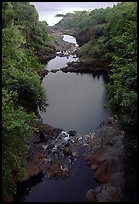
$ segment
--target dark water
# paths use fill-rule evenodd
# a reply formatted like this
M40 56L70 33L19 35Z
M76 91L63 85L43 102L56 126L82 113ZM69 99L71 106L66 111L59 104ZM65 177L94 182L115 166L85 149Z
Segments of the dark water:
M82 155L83 155L85 149L86 148L82 146L78 146L73 150L78 152L79 156L77 159L70 168L69 177L65 178L52 179L48 179L47 177L40 173L39 175L32 178L30 180L23 183L18 188L18 192L15 198L14 197L14 202L84 202L86 193L89 189L97 187L100 184L93 179L94 173L91 169L85 162Z
M82 147L78 148L80 155L79 157L72 166L70 170L70 176L66 178L53 179L49 179L45 178L39 183L34 187L32 187L31 192L26 198L25 196L25 201L23 202L83 202L85 198L86 192L91 188L98 186L98 183L94 180L93 179L93 171L87 166L85 162L83 162L82 155L83 151L83 147L81 148ZM81 166L83 168L78 168Z
M101 74L87 74L65 73L60 71L56 73L50 73L43 79L42 84L45 90L48 99L47 103L49 104L46 112L40 112L41 117L44 123L47 123L55 127L61 128L67 131L72 130L76 130L78 133L85 134L92 132L99 126L101 122L105 121L110 114L109 110L105 109L104 106L106 99L105 77ZM77 146L76 151L78 152L79 156L73 164L70 169L70 173L68 178L51 179L47 179L47 176L40 174L19 186L17 194L15 198L15 202L84 202L85 196L88 189L94 188L99 185L94 179L94 173L91 169L85 162L82 155L84 151L85 147L81 146ZM49 70L54 69L58 69L67 66L67 62L75 61L78 59L71 56L65 57L57 57L49 61L45 68ZM65 36L64 39L74 40L74 44L76 42L74 38L70 38L69 36Z
M68 73L64 73L60 71L55 74L51 73L46 76L42 81L42 85L46 91L48 106L46 112L42 112L40 113L44 123L52 124L52 126L62 128L67 131L71 130L75 130L82 134L86 134L94 131L98 126L102 122L107 119L108 115L110 114L108 110L103 107L106 101L106 91L104 79L103 75L84 74Z

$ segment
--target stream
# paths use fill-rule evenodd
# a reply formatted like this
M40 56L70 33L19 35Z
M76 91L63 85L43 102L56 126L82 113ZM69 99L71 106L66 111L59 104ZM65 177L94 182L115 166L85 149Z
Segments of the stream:
M110 112L104 106L106 99L105 76L101 74L97 74L89 73L91 74L69 73L64 73L61 71L54 73L49 72L49 74L44 77L42 81L42 85L45 90L47 96L47 100L48 106L46 112L40 112L40 115L43 122L44 123L52 125L53 127L60 128L67 132L70 131L76 131L82 135L86 135L90 133L93 133L102 122L108 120L106 119L110 116ZM29 193L23 195L23 191L19 197L21 202L84 202L85 197L86 193L90 188L94 188L99 185L93 178L94 171L87 165L82 156L86 148L82 145L77 145L74 149L78 152L78 156L71 166L69 176L66 178L56 178L48 179L46 175L40 176L36 183L31 185L31 180L26 187L30 186L31 189ZM51 59L44 68L50 71L53 69L57 69L61 68L66 67L68 62L77 61L78 57L68 54L67 57L65 52L65 56L60 57L58 54L54 59ZM73 36L63 35L63 40L73 43L78 47L76 40Z

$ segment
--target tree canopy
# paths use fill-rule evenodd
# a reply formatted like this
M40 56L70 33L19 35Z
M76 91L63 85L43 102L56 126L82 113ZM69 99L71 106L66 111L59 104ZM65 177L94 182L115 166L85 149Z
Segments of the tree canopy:
M20 180L24 176L28 149L29 148L28 141L32 134L38 130L35 127L36 122L39 120L36 114L38 108L43 111L46 107L46 97L43 89L40 83L40 76L37 74L42 70L44 66L38 62L37 58L34 51L35 47L42 46L46 46L49 40L47 22L38 22L38 14L34 6L30 5L29 2L3 2L2 5L2 76L2 182L3 196L12 195L15 193L16 182ZM35 42L33 45L31 37L34 36Z

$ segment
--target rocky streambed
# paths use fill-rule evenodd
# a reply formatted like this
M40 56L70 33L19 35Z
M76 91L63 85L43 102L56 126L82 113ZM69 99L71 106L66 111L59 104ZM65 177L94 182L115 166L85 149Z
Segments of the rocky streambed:
M78 134L76 131L71 131L67 132L58 128L55 128L49 125L44 124L41 122L37 124L39 132L34 135L30 141L29 144L30 147L26 169L26 175L23 179L24 182L36 176L41 174L47 176L48 179L57 178L65 178L70 177L70 169L72 165L78 158L80 153L86 163L92 170L92 175L94 171L94 177L98 184L95 188L88 190L84 199L85 202L116 202L123 201L124 181L124 147L123 145L124 133L119 126L116 118L110 117L107 122L103 124L93 133L85 135ZM79 151L80 147L85 149L83 151ZM28 193L29 193L31 188L28 188Z

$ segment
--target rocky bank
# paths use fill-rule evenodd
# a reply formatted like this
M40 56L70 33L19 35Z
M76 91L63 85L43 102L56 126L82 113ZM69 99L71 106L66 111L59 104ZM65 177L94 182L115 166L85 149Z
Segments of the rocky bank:
M101 185L94 189L91 189L87 192L85 201L88 202L122 202L124 199L124 183L125 185L124 173L124 131L122 131L118 124L118 122L116 118L110 117L112 118L109 118L107 123L102 125L96 132L94 136L89 141L86 153L85 153L84 157L89 166L94 170L95 170L95 179L101 183Z
M124 186L125 182L124 175L124 147L123 143L124 139L124 132L120 128L116 117L110 117L107 122L103 124L93 133L85 135L80 135L75 131L71 131L67 132L58 128L55 128L49 125L39 122L37 125L39 132L35 134L32 138L29 143L29 151L26 169L26 176L22 180L22 182L28 180L34 176L42 173L46 175L50 179L54 177L64 177L70 176L70 168L72 164L78 157L78 152L74 150L76 146L81 146L81 145L85 147L85 153L82 155L87 165L89 165L93 172L95 170L95 179L101 184L94 189L90 189L86 194L85 202L122 202L124 199Z

